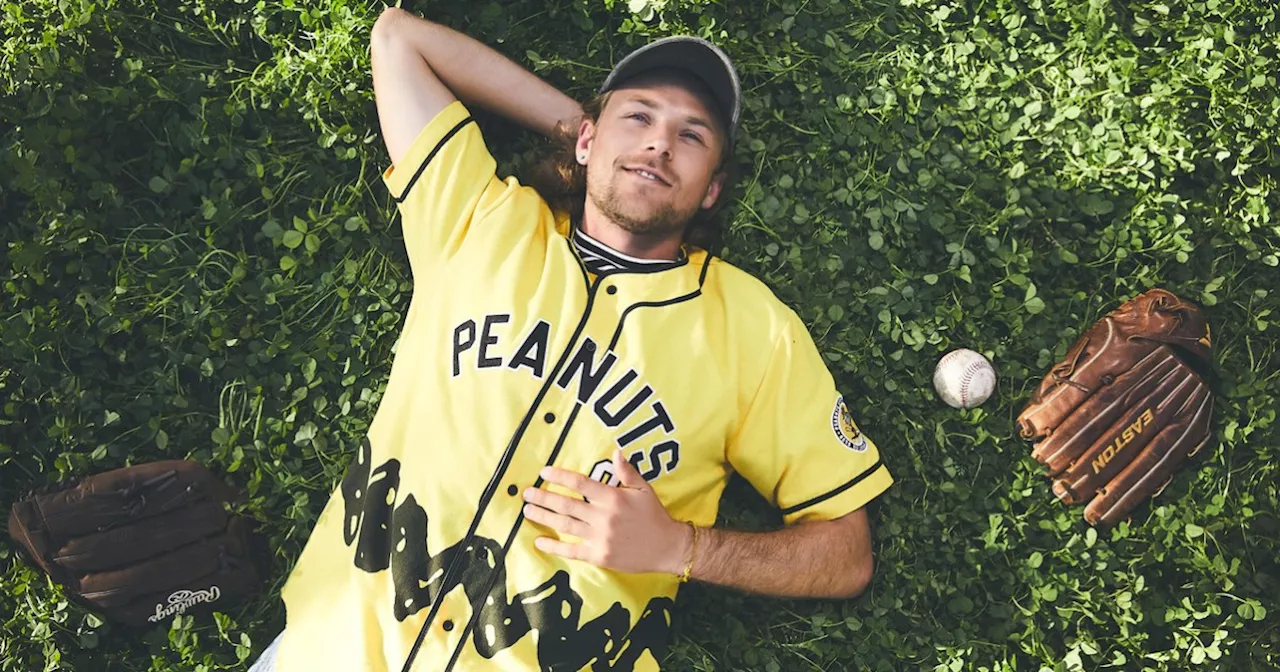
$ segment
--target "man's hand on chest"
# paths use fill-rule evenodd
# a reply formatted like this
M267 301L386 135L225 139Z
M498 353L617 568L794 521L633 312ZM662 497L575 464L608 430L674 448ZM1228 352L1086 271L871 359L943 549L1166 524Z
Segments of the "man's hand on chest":
M584 501L536 488L526 488L524 514L527 519L564 535L579 538L578 544L540 536L535 542L536 547L546 553L590 563L603 568L629 573L659 572L679 575L690 549L692 529L686 524L673 520L652 488L616 449L613 456L614 469L623 484L619 487L610 486L577 473L553 467L545 467L540 474L546 481L582 494Z

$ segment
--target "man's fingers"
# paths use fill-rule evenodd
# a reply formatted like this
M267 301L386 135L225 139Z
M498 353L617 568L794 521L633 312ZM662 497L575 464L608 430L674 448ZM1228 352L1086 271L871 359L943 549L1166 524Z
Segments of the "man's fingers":
M586 538L590 531L590 526L582 521L532 504L526 504L523 508L523 513L527 519L548 527L562 534L571 535L578 538Z
M642 489L647 487L647 482L631 464L624 458L621 449L615 449L612 458L614 469L619 478L622 485L629 488L638 489Z
M590 525L598 521L599 513L589 502L552 492L539 488L525 488L523 495L526 502L536 505L544 509L582 521Z
M572 544L545 537L539 537L535 539L535 546L540 550L547 553L574 560L586 560L586 550L582 544Z
M548 482L563 486L581 494L591 501L615 495L613 488L576 472L550 466L543 468L540 472L541 477Z
M587 502L537 488L525 488L524 494L525 501L537 505L542 508L581 520L591 522L593 511Z

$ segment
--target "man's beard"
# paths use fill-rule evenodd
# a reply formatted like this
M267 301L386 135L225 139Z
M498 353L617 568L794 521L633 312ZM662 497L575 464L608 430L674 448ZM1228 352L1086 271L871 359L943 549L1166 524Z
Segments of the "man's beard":
M599 212L624 230L632 234L653 237L682 232L696 211L684 213L677 211L672 203L668 201L656 206L631 201L619 194L616 178L620 173L613 173L615 179L609 180L601 189L593 189L588 185L588 196Z

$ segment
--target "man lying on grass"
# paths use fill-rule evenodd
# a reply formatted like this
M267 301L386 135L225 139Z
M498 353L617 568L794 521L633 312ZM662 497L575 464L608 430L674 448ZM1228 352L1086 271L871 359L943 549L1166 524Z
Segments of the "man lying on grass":
M381 130L392 164L384 173L385 185L398 204L414 285L386 392L365 440L321 516L284 590L288 625L255 670L654 670L664 656L678 587L688 579L776 596L850 597L863 591L872 574L869 525L863 507L893 482L873 443L860 433L802 321L759 281L708 252L742 109L737 75L725 53L701 39L673 38L652 43L623 59L584 107L477 41L399 9L388 9L372 31L373 80ZM488 109L564 144L542 167L537 189L501 178L470 109ZM714 528L721 493L736 471L782 511L784 529L753 533Z

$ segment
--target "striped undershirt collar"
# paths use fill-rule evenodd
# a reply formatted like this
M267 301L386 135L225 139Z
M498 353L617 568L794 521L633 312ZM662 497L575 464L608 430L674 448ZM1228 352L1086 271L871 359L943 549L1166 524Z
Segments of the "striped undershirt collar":
M588 271L596 275L611 272L655 271L678 265L683 261L684 253L682 249L680 259L674 260L636 258L619 252L589 236L579 228L575 227L573 231L573 240Z

